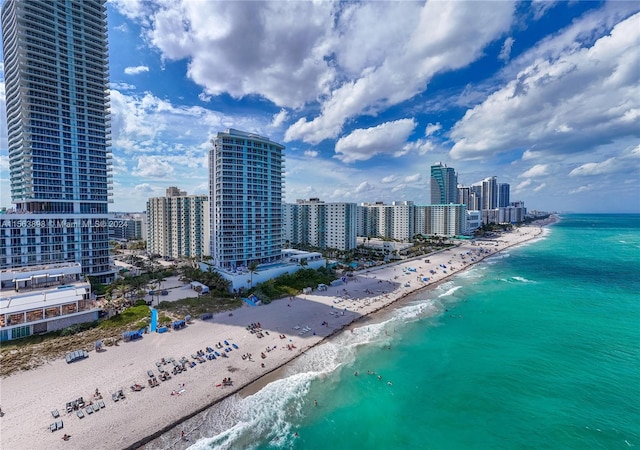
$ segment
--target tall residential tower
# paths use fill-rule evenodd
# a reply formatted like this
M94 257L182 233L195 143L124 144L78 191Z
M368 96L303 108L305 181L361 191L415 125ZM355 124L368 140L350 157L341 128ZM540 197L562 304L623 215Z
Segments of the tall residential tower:
M166 196L149 198L147 202L147 217L148 221L147 250L150 254L158 254L163 257L181 258L186 257L194 257L199 258L208 254L210 230L209 221L209 204L207 195L187 195L186 191L181 191L176 187L171 187L166 190Z
M431 204L444 204L457 203L457 177L454 169L445 165L439 163L431 166Z
M217 134L209 158L210 186L211 256L216 267L232 271L238 268L247 267L252 263L265 264L280 261L282 253L283 231L282 207L283 193L284 146L259 135L231 129Z
M110 167L110 121L109 114L107 24L105 0L77 0L55 1L33 0L7 0L1 9L11 191L16 214L7 214L2 220L0 265L2 269L69 261L80 262L83 273L108 281L111 272L108 247L107 209L111 192Z

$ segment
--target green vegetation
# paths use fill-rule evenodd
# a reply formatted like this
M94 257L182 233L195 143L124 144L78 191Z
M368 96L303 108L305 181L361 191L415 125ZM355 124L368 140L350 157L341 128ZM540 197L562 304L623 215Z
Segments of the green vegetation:
M132 250L145 250L146 248L146 241L145 241L139 240L141 241L137 241L129 242L127 246L127 247Z
M501 224L492 223L488 224L485 224L480 227L474 231L474 237L481 237L492 234L496 232L501 232L508 231L512 230L513 226L512 224Z
M146 325L150 312L149 307L145 305L139 305L127 308L123 312L103 321L99 324L99 328L105 330L122 329L127 327L140 328Z
M65 328L59 332L59 336L70 336L99 326L99 321L96 321L78 324L73 325L69 327Z
M317 270L311 269L301 269L292 274L285 274L271 280L258 284L252 291L263 303L267 304L275 299L297 294L305 287L315 287L319 284L323 283L329 285L336 277L335 273L331 270L326 268L321 268Z
M210 293L194 298L188 298L172 302L164 301L160 302L156 309L168 314L159 314L159 323L166 323L172 320L169 315L183 317L190 315L195 318L204 313L216 313L235 309L241 306L241 299L228 296L226 297L217 297Z
M230 282L222 277L221 275L212 269L207 271L203 271L198 268L190 267L184 267L182 270L182 274L181 281L187 282L192 281L197 281L209 287L210 293L213 297L229 297L233 294L229 293L230 287Z

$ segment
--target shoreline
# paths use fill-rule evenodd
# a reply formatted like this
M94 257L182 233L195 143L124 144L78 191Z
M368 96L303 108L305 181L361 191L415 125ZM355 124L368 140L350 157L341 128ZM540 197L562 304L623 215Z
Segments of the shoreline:
M308 350L328 341L358 323L368 320L411 295L436 287L462 271L504 250L540 237L544 233L541 225L522 227L497 237L493 242L465 242L440 252L421 257L357 272L345 285L330 288L326 291L277 300L268 305L253 307L244 306L231 312L217 314L211 321L197 321L183 330L147 335L140 341L122 344L99 354L92 352L87 360L68 365L62 360L51 361L43 366L5 378L1 381L0 401L5 415L0 419L2 448L64 448L89 445L94 449L117 447L131 449L160 444L166 448L169 439L170 448L184 448L195 441L183 442L177 428L200 415L221 401L237 394L244 398L283 376L287 366ZM148 369L157 370L154 364L162 357L173 356L177 359L221 340L237 343L238 349L229 353L229 357L201 363L152 389L148 387L139 393L126 390L126 399L115 403L105 394L106 408L82 419L64 411L65 402L83 395L88 399L97 385L104 394L143 380ZM57 408L64 422L64 430L51 433L49 424L55 421L49 412ZM265 334L260 338L247 330L247 325L261 322ZM235 380L232 390L215 384L229 375ZM182 395L170 395L180 381L185 390ZM254 360L240 360L238 353L256 355ZM68 432L76 442L69 444L60 438ZM422 281L425 274L429 274L429 283ZM301 333L305 328L312 328L309 333ZM296 347L288 350L284 344ZM265 358L258 361L261 352Z
M355 327L364 320L371 320L395 307L402 307L402 301L421 292L432 290L445 283L455 276L467 270L488 258L506 250L541 238L544 234L543 227L551 225L557 222L557 218L534 227L539 230L532 238L510 244L491 254L461 269L451 273L432 284L425 285L413 291L407 292L393 300L366 314L357 318L337 329L316 343L302 350L291 359L280 366L252 381L226 396L217 400L195 413L188 416L168 427L141 441L136 445L126 448L130 450L144 448L145 445L152 444L167 433L232 396L237 395L244 399L255 394L271 383L284 377L289 366L313 348L331 341L344 332ZM158 445L164 449L179 449L188 448L193 442L189 441L185 442L178 438L170 447ZM440 253L444 253L454 248L441 250L428 256ZM189 431L190 436L199 426ZM204 436L196 436L195 442ZM369 269L361 272L368 272L375 269ZM424 259L424 255L415 259Z

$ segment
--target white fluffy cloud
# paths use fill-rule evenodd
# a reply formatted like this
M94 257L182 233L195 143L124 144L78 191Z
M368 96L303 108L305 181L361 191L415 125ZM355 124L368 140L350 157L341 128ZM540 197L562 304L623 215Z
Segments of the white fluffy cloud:
M607 173L613 173L617 171L619 167L619 164L617 164L615 156L599 163L587 163L580 166L572 170L569 175L572 176L582 176L599 175Z
M547 174L548 169L548 165L544 164L537 164L539 165L535 165L520 175L520 177L525 178L533 178L542 176Z
M414 183L420 181L422 178L422 174L418 173L413 175L407 176L404 179L405 184L406 183Z
M556 47L546 40L541 46L554 49L554 55L532 61L504 86L492 94L483 102L467 112L453 128L450 134L455 143L450 154L455 158L488 158L500 153L531 148L543 153L562 154L591 149L637 133L640 114L640 98L637 94L638 79L637 62L640 58L640 29L638 25L639 13L615 25L609 34L595 41L591 46L582 44L576 40L568 40L566 35L576 36L575 27L556 37ZM540 54L539 48L532 53Z
M322 94L326 94L334 78L334 71L327 58L332 52L333 23L338 5L332 2L216 2L196 0L163 0L152 3L139 0L117 0L115 5L121 13L135 19L143 25L147 41L161 51L162 57L171 60L188 59L188 76L196 83L202 86L207 95L227 93L236 98L254 94L262 96L281 106L298 107Z
M432 123L427 124L425 131L425 136L430 136L439 131L442 129L442 125L438 122L434 124Z
M271 127L276 128L280 127L288 118L289 115L286 109L281 109L279 112L273 115L273 119L271 123Z
M385 184L392 183L396 182L398 178L397 175L390 175L381 179L381 183Z
M312 158L316 158L318 155L318 151L312 150L306 150L304 153L304 155Z
M512 37L507 37L504 42L498 57L499 59L504 61L508 61L510 57L512 47L515 41Z
M142 73L149 72L149 68L148 66L144 66L140 65L142 66L128 67L124 69L125 74L130 75L136 75Z
M380 62L374 59L371 65L363 68L359 76L345 81L332 91L321 107L321 114L310 121L303 117L290 127L285 134L285 140L300 139L310 143L318 143L325 139L337 137L347 119L363 114L374 115L381 110L411 98L425 89L429 80L436 74L464 67L480 57L485 46L499 37L510 27L515 6L509 2L493 2L490 8L479 8L472 2L439 2L429 1L413 16L404 16L403 21L405 29L385 42L387 48L386 57ZM391 2L394 8L401 3Z
M406 144L406 140L416 127L416 122L412 119L402 119L396 121L384 123L375 127L364 129L357 129L338 140L335 146L336 157L346 163L367 160L378 154L385 153L393 154L400 148Z
M160 156L153 156L141 155L138 160L138 167L133 171L133 175L145 178L164 178L171 177L174 173L174 169L170 163Z
M575 177L580 177L601 175L629 173L637 175L640 171L640 144L620 152L617 156L610 157L603 161L585 163L577 167L570 172L568 176Z

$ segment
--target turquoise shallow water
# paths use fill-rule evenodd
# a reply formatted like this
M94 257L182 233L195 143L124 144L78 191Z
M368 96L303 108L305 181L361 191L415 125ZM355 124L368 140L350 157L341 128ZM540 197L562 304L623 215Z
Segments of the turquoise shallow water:
M290 375L246 399L234 398L216 407L209 420L211 438L199 440L192 448L257 449L490 449L607 449L640 447L640 215L569 215L548 230L545 237L489 259L430 292L422 293L378 320L314 349L290 368Z

